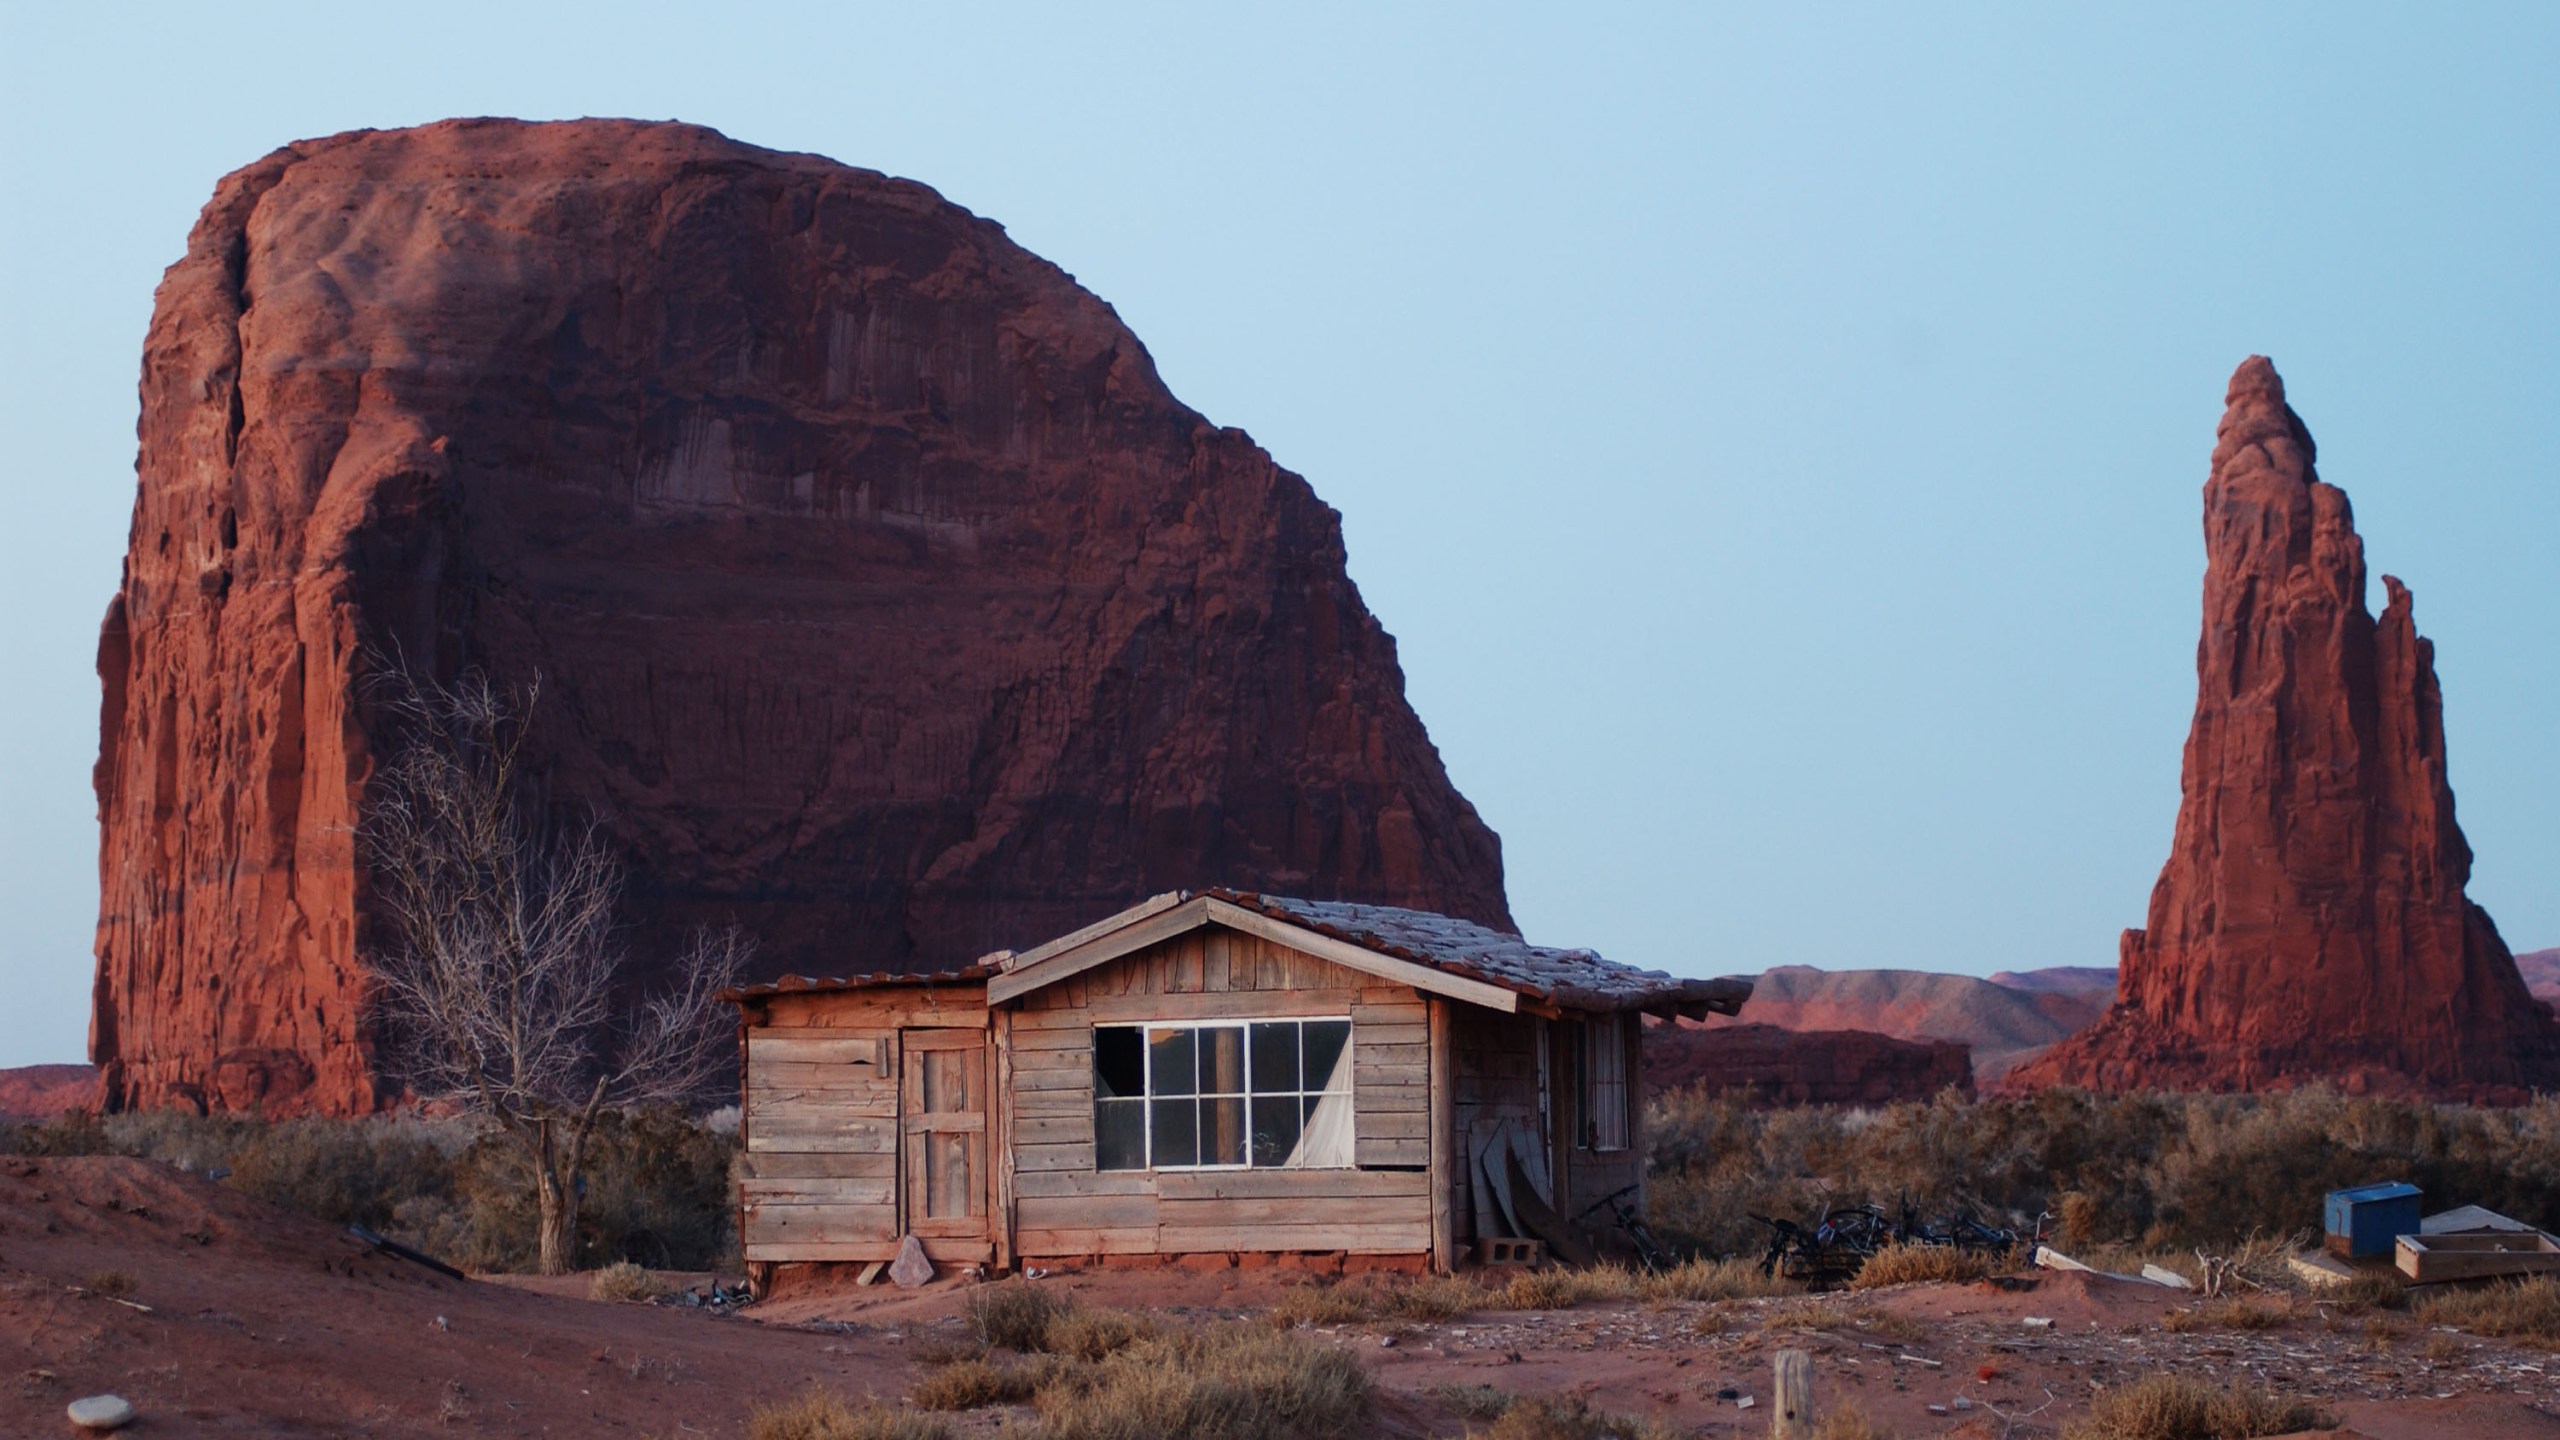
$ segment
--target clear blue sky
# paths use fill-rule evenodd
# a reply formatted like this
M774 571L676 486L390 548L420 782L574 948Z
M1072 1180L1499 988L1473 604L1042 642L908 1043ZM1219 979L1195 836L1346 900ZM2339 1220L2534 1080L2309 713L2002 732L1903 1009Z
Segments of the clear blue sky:
M2198 624L2199 496L2224 380L2245 354L2272 354L2357 512L2374 569L2406 578L2439 654L2460 817L2480 857L2473 890L2520 950L2560 937L2560 6L1484 7L1164 6L1071 16L1059 7L516 5L144 7L8 5L0 22L0 418L7 430L0 806L0 1065L81 1056L95 903L95 626L115 583L132 494L136 372L153 287L218 176L293 138L463 114L665 116L926 181L1066 268L1121 311L1188 403L1253 435L1344 513L1355 579L1401 645L1411 691L1457 781L1504 837L1514 909L1531 936L1693 974L1797 963L1969 970L2113 961L2117 930L2139 920L2171 834Z

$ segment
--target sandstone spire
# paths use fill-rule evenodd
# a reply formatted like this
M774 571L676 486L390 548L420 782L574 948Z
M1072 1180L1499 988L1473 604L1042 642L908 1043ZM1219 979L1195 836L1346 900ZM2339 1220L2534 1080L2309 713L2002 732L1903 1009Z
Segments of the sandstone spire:
M2185 753L2174 847L2152 894L2146 928L2124 932L2117 1003L2102 1020L2012 1076L2012 1087L2061 1082L2110 1089L2141 1087L2251 1089L2327 1079L2358 1089L2496 1098L2560 1080L2560 1027L2531 996L2488 915L2464 895L2472 855L2455 821L2431 643L2416 633L2408 588L2390 576L2379 621L2365 607L2366 564L2345 493L2317 479L2314 446L2269 360L2251 356L2232 377L2203 501L2207 556L2196 706Z

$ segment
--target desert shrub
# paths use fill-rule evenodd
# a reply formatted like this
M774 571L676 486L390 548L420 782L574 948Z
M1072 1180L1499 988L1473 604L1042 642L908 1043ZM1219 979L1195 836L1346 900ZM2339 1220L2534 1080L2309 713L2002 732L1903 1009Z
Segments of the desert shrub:
M1524 1396L1511 1399L1486 1433L1487 1440L1668 1440L1674 1432L1654 1422L1595 1409L1580 1397L1550 1397Z
M2259 1331L2283 1328L2295 1318L2292 1307L2284 1301L2265 1297L2238 1297L2208 1301L2198 1306L2173 1311L2162 1317L2162 1328L2175 1333L2223 1330Z
M1812 1440L1895 1440L1894 1432L1875 1422L1855 1402L1844 1402L1822 1415L1814 1428Z
M110 1269L95 1273L87 1277L84 1286L87 1290L104 1297L118 1299L130 1297L136 1289L136 1282L128 1272Z
M117 1155L158 1161L201 1173L228 1171L223 1183L329 1223L363 1225L466 1268L496 1271L530 1269L535 1253L535 1214L529 1174L509 1146L471 1120L406 1117L267 1119L165 1110L99 1116L75 1114L41 1125L0 1128L0 1149L39 1155ZM581 1262L627 1260L664 1269L726 1268L735 1264L736 1231L729 1169L738 1150L734 1126L725 1133L672 1109L605 1116L592 1139L577 1254Z
M772 1406L760 1406L751 1413L748 1428L749 1440L951 1440L955 1433L949 1423L938 1416L866 1402L858 1405L814 1384L795 1400Z
M1852 1288L1865 1289L1912 1283L1976 1281L2012 1268L2005 1258L1982 1250L1965 1250L1950 1246L1896 1244L1885 1247L1866 1260L1850 1283Z
M1063 1368L1037 1390L1032 1400L1051 1440L1148 1440L1177 1434L1202 1440L1300 1440L1338 1435L1368 1414L1374 1400L1370 1379L1356 1358L1342 1350L1264 1325L1236 1324L1160 1333L1129 1345L1096 1364Z
M1446 1384L1436 1387L1429 1394L1446 1408L1462 1418L1472 1420L1491 1420L1499 1418L1513 1403L1513 1396L1495 1386L1480 1384Z
M2415 1307L2416 1318L2425 1324L2447 1326L2478 1335L2518 1339L2547 1347L2560 1348L2560 1282L2546 1276L2433 1295L2420 1300Z
M993 1405L1022 1403L1032 1396L1041 1377L1039 1372L1025 1367L1000 1365L983 1359L957 1361L934 1370L917 1382L910 1392L910 1403L923 1409L939 1411L965 1411Z
M1045 1350L1050 1323L1070 1307L1068 1299L1031 1281L1016 1278L970 1291L963 1300L963 1317L971 1333L983 1343L1027 1353Z
M1377 1318L1383 1311L1382 1295L1374 1288L1363 1284L1306 1285L1285 1291L1265 1312L1265 1320L1283 1329L1308 1325L1325 1326L1355 1324Z
M2219 1388L2179 1375L2159 1374L2099 1392L2088 1411L2063 1423L2060 1440L2239 1440L2335 1426L2338 1420L2307 1401L2248 1387Z
M1636 1273L1623 1267L1605 1264L1583 1268L1547 1268L1520 1272L1490 1297L1492 1305L1511 1310L1548 1310L1568 1308L1591 1300L1629 1300L1638 1297L1642 1285Z
M1385 1293L1386 1312L1399 1320L1430 1322L1454 1319L1487 1306L1488 1301L1486 1289L1474 1280L1454 1275L1425 1275L1388 1288Z
M601 1302L632 1302L649 1300L668 1293L668 1285L641 1266L628 1261L619 1261L595 1271L590 1283L590 1298Z
M1925 1211L1966 1211L2024 1230L2040 1213L2059 1211L2063 1244L2135 1243L2157 1250L2226 1244L2254 1230L2279 1238L2316 1225L2325 1191L2381 1178L2409 1179L2440 1203L2476 1202L2536 1225L2560 1224L2560 1098L2499 1110L2340 1095L2317 1089L2255 1096L2092 1093L2051 1089L1975 1102L1952 1095L1871 1110L1808 1108L1757 1110L1737 1098L1678 1091L1656 1098L1645 1127L1652 1153L1647 1202L1656 1231L1690 1251L1714 1255L1758 1254L1768 1238L1748 1212L1804 1220L1834 1203L1908 1196Z
M1155 1325L1145 1317L1109 1307L1072 1305L1049 1321L1044 1346L1049 1353L1066 1358L1091 1362L1102 1361L1157 1333Z

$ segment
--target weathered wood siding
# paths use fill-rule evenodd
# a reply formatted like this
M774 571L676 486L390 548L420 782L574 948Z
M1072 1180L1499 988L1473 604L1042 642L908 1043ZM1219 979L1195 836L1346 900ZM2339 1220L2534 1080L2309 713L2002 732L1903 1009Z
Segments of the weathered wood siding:
M1213 927L1179 936L1022 997L1011 1021L1014 1251L1024 1257L1235 1250L1421 1253L1430 1250L1428 1015L1421 994L1257 937ZM1092 1032L1097 1023L1347 1015L1352 1021L1355 1170L1097 1171L1093 1131Z
M1471 1171L1472 1141L1480 1121L1520 1120L1536 1133L1542 1123L1538 1046L1544 1027L1534 1016L1494 1012L1467 1005L1452 1006L1451 1031L1454 1046L1453 1157L1447 1169L1452 1217L1459 1240L1470 1244L1478 1237Z
M904 1228L900 1180L898 1100L902 1064L901 1031L908 1028L985 1028L984 988L955 986L772 997L751 1014L747 1030L742 1117L746 1153L741 1166L740 1195L744 1257L752 1261L870 1260L891 1258ZM967 1261L988 1259L988 1244L926 1242L937 1259Z

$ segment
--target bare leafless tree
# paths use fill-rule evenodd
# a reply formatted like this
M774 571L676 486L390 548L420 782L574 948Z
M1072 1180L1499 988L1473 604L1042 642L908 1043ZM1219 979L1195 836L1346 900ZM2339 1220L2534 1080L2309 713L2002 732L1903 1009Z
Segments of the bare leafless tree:
M573 1264L581 1176L595 1123L608 1109L694 1099L734 1060L734 1036L717 999L752 954L752 943L739 928L696 931L655 993L634 995L625 983L628 955L613 936L622 872L593 825L552 828L528 813L525 738L540 681L512 695L475 670L448 686L419 681L387 666L386 699L404 739L369 784L359 839L381 925L369 956L386 1065L422 1099L451 1101L491 1119L524 1149L538 1194L540 1272L564 1274Z

